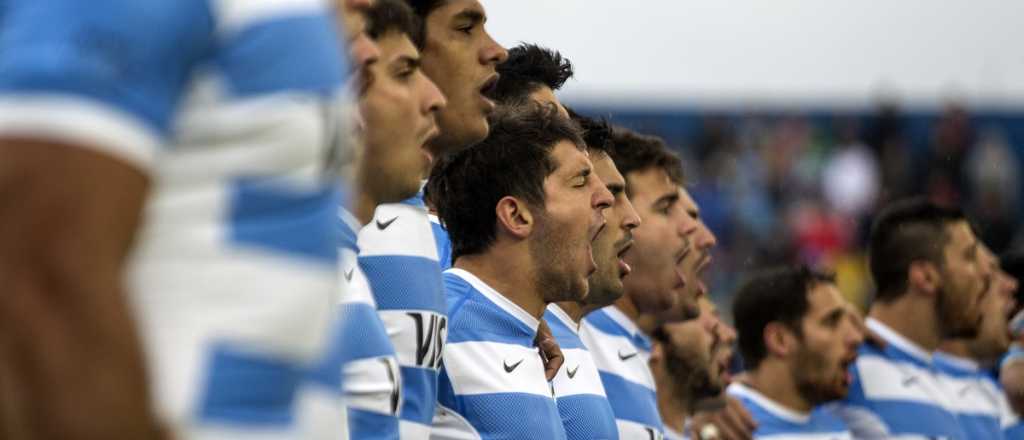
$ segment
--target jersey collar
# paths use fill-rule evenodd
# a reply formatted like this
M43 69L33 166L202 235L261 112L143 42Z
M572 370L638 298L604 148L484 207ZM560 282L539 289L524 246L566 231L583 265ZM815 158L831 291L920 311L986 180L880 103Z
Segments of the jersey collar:
M905 353L910 356L930 365L932 362L932 353L901 335L891 328L880 321L870 317L866 319L867 327L881 337L892 347Z
M486 298L496 305L504 311L522 322L535 332L536 332L539 326L539 321L526 311L478 278L477 276L463 269L457 268L453 268L446 271L463 279Z

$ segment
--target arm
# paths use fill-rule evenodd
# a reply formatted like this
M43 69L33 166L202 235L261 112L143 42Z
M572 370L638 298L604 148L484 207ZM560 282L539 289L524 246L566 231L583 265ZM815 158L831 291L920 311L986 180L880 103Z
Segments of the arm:
M124 261L131 248L149 181L139 169L89 148L34 140L9 138L0 140L0 253L0 277L6 285L0 299L0 361L10 383L18 384L14 401L20 402L15 417L32 438L89 439L153 439L166 438L153 415L141 348L122 283Z

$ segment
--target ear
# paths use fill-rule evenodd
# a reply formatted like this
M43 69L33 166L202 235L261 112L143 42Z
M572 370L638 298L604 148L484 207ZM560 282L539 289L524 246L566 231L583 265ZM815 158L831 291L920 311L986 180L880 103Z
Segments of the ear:
M766 354L781 357L787 357L793 349L794 344L792 331L782 323L778 322L770 322L765 327L763 334L766 350Z
M499 230L503 230L507 233L518 238L523 239L528 238L532 231L534 225L532 214L524 201L511 196L506 196L499 200L496 206L496 214Z
M930 296L934 296L938 292L941 281L941 277L935 264L927 261L915 261L908 267L908 287L912 290L922 292Z

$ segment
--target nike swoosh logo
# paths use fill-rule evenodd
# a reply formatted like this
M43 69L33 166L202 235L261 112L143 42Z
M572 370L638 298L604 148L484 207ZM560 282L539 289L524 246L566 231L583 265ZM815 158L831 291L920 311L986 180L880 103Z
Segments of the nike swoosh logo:
M376 221L376 224L379 230L383 230L387 229L390 225L396 221L398 217L396 216L384 222L382 222L379 220Z
M344 275L346 281L351 282L354 274L354 269L349 269Z
M512 373L524 360L525 359L520 359L519 361L514 364L510 365L505 361L503 362L504 370L508 373Z
M638 355L638 352L634 352L629 354L624 355L621 350L618 351L618 355L621 361L625 361L630 359Z
M573 379L576 374L577 374L579 367L579 365L577 365L575 369L569 370L567 370L567 374L570 379Z

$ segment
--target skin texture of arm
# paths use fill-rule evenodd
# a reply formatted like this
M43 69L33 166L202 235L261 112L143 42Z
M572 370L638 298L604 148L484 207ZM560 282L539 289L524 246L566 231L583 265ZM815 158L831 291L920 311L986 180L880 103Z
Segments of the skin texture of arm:
M5 286L0 296L0 390L0 437L35 439L167 439L153 414L141 346L122 282L125 259L132 247L149 184L147 175L134 166L88 148L38 140L9 138L0 140L0 251L0 278Z

